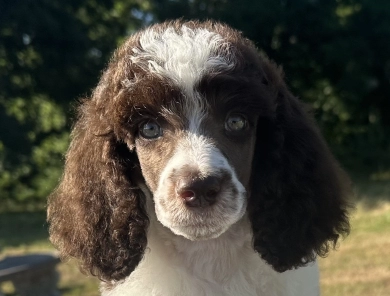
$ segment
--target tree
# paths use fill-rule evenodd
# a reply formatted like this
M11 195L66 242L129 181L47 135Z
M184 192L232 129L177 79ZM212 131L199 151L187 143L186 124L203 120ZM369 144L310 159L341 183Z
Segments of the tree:
M127 33L141 25L142 21L135 13L140 10L147 10L147 2L110 0L72 0L68 1L48 0L0 0L0 183L0 195L2 208L18 202L33 203L37 201L44 203L46 197L58 181L62 169L63 155L68 143L68 131L70 127L71 118L69 110L76 99L88 95L89 91L97 82L100 73L112 52Z

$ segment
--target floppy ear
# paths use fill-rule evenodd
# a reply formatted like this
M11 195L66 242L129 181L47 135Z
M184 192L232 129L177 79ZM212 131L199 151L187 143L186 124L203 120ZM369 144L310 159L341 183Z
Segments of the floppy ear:
M305 106L289 93L281 78L273 77L274 81L277 85L274 92L276 101L274 114L259 119L257 130L257 140L253 165L252 180L253 186L248 208L253 231L253 246L263 259L279 272L302 266L309 262L314 260L317 255L325 256L336 243L340 235L349 234L349 224L347 214L348 205L346 198L349 193L350 182L331 154L314 121L305 110Z
M144 206L145 200L142 192L136 185L142 181L136 152L131 152L126 144L117 139L114 133L102 118L98 100L85 101L80 108L80 117L73 131L71 144L66 156L65 171L59 186L49 198L48 211L48 220L50 224L50 239L60 251L63 257L74 257L80 260L82 269L96 276L105 281L114 280L119 280L130 274L141 260L147 243L146 234L148 219Z

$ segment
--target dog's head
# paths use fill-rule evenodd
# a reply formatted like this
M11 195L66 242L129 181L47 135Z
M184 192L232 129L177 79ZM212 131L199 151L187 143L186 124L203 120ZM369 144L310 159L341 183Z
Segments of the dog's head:
M66 160L65 172L61 183L49 200L50 237L63 254L79 258L85 269L105 280L119 280L130 274L142 258L146 243L148 219L145 209L145 193L139 188L147 188L153 198L157 219L174 233L191 240L204 240L218 237L247 213L252 227L254 248L277 272L301 266L314 259L317 254L326 255L331 245L336 243L339 235L349 232L345 198L348 186L347 180L329 152L313 121L306 113L303 106L288 90L283 81L281 71L257 52L253 44L228 26L211 22L184 22L178 21L152 26L132 36L118 49L91 98L83 102Z

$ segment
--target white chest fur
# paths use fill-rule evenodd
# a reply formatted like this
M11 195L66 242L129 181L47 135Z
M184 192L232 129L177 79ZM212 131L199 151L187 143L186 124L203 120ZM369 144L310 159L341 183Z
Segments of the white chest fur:
M251 246L251 237L247 221L243 219L218 238L210 240L194 242L173 234L169 230L153 219L150 226L148 237L148 248L143 259L135 271L127 278L109 290L102 286L102 296L217 296L221 295L238 296L253 296L257 295L272 296L312 296L319 295L318 268L316 263L306 267L282 273L277 273L262 260L258 254L254 252Z

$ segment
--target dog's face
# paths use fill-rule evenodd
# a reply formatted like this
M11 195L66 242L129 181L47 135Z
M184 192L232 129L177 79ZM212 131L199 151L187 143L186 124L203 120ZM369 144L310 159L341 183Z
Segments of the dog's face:
M246 209L246 193L248 189L249 175L255 139L255 125L248 119L246 115L234 109L227 113L221 112L220 117L214 117L212 111L216 106L205 106L203 110L194 109L193 114L186 112L181 116L179 125L172 125L163 119L147 119L139 125L139 130L136 142L136 148L144 177L153 195L157 217L161 223L177 234L192 240L213 238L218 236L242 217Z
M242 217L246 210L253 154L256 136L257 114L249 111L246 101L251 99L251 83L237 76L234 70L236 57L232 51L231 46L219 35L203 29L191 29L184 27L178 33L171 28L157 34L151 30L141 35L139 47L133 49L133 53L130 58L135 65L150 73L135 83L134 87L149 87L153 95L162 94L171 98L160 98L167 103L150 106L138 106L137 111L138 115L135 131L135 148L145 180L153 196L158 220L176 234L181 235L191 240L202 240L217 237Z
M249 177L247 170L251 165L254 142L254 128L241 113L232 113L221 119L210 119L206 112L204 116L205 121L200 121L196 127L176 129L167 123L151 120L147 120L140 125L140 134L136 141L136 147L144 177L153 195L157 217L161 223L177 234L192 240L213 238L218 236L242 217L246 209L246 192L248 188ZM231 133L242 133L243 143L239 144L231 139ZM182 125L187 126L192 117L185 116ZM149 135L161 133L157 139L148 139ZM215 129L206 128L211 124Z

